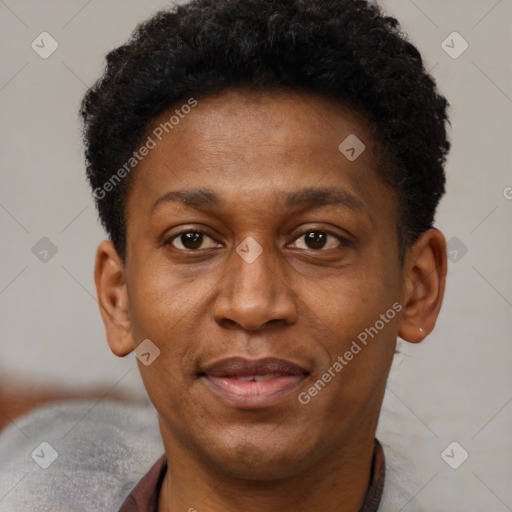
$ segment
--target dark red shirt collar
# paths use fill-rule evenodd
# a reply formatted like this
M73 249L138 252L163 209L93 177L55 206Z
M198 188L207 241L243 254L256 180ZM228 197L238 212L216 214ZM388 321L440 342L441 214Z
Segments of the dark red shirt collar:
M119 512L157 512L158 508L158 499L161 487L167 468L167 463L165 453L155 463L149 471L138 483L123 503ZM375 438L373 456L371 470L371 478L364 503L358 512L377 512L381 499L384 485L385 471L385 462L383 450L379 441Z

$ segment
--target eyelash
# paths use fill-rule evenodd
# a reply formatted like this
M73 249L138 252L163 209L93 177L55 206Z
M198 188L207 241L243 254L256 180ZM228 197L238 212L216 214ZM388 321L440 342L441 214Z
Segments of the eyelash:
M309 229L298 234L294 240L297 240L303 236L307 234L312 232L317 233L323 233L332 236L338 240L341 244L347 247L353 247L353 245L348 238L339 235L329 230L323 229ZM204 235L214 240L215 240L207 231L200 229L188 229L177 233L172 236L164 241L164 246L171 245L172 247L172 242L183 234L192 233ZM182 252L193 253L197 253L201 251L206 251L203 249L181 249L174 247L172 248ZM319 252L326 251L326 249L308 249L315 252Z

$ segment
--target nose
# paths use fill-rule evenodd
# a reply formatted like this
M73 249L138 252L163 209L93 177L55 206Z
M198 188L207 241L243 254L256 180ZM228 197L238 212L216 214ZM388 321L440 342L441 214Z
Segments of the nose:
M223 289L215 301L213 309L213 315L217 323L226 328L239 327L249 331L256 331L266 328L270 325L291 325L297 321L297 310L290 285L286 283L286 276L281 270L276 258L268 250L264 250L253 262L246 261L237 253L233 251L232 259L228 264L230 269L218 285Z

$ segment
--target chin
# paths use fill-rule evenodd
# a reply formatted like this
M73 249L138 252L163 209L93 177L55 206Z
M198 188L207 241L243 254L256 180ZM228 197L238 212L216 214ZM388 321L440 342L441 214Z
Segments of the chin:
M207 444L204 454L209 461L209 465L214 467L216 472L223 473L226 477L260 481L271 481L292 476L308 466L307 461L312 458L307 456L310 451L314 453L314 446L309 451L304 442L304 435L297 439L291 435L286 436L278 435L271 437L271 433L266 433L266 438L255 435L248 435L241 437L240 433L231 435L226 431L229 437ZM298 446L302 448L298 451Z

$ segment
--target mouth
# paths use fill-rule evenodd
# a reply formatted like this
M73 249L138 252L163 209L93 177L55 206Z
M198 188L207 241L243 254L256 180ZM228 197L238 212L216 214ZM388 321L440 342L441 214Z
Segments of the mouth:
M253 409L269 407L282 401L302 384L309 375L307 370L289 361L275 358L268 358L256 360L249 360L242 358L229 358L218 362L206 368L200 375L210 390L229 405L246 409Z

